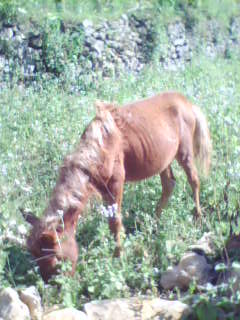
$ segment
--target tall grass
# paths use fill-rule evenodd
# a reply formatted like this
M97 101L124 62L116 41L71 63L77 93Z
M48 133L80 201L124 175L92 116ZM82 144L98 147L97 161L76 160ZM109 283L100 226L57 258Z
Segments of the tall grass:
M182 70L170 71L163 69L156 59L138 74L122 73L118 78L100 79L87 85L77 84L74 94L71 90L70 75L63 79L42 80L26 88L10 82L0 93L0 234L11 232L16 235L21 235L20 226L28 228L21 216L19 208L29 209L37 215L41 216L56 181L59 167L64 157L76 146L85 127L94 116L94 100L99 99L113 101L120 105L146 97L162 91L173 90L179 91L200 107L207 117L213 143L212 168L209 177L201 181L201 201L204 217L201 225L193 219L194 204L191 191L183 170L174 162L173 169L177 183L168 207L164 211L160 219L155 216L155 206L161 194L161 184L158 176L136 184L126 184L122 211L125 230L123 241L123 255L121 259L113 259L114 241L109 231L106 219L99 214L97 203L87 207L85 216L80 220L77 234L79 246L79 259L75 278L60 276L53 280L50 286L45 287L39 275L37 267L27 252L6 241L0 241L0 288L9 285L18 287L33 284L37 285L45 304L61 303L80 307L87 300L120 297L143 294L158 295L160 273L170 265L176 263L188 246L200 238L205 231L212 231L220 254L231 227L236 233L240 233L239 216L240 169L239 162L240 151L239 142L240 94L240 64L234 54L227 59L218 58L209 59L202 53ZM18 17L31 16L35 19L57 15L67 15L68 10L72 19L91 17L99 4L103 8L98 10L98 17L110 15L110 8L114 6L114 16L133 9L138 5L150 8L158 3L157 10L167 19L179 14L180 1L124 1L63 1L63 8L58 10L54 1L21 1L13 0L13 4ZM181 1L187 5L184 10L210 8L210 1ZM236 2L228 0L220 2L224 7L234 6ZM1 1L1 11L9 2ZM78 12L76 6L81 7L82 15ZM67 269L68 265L62 267Z
M66 21L76 22L80 22L87 18L97 22L103 19L113 20L117 19L123 14L134 13L138 11L149 11L153 15L159 10L167 20L171 17L178 15L193 14L195 19L202 19L207 16L209 18L214 18L226 24L231 16L235 15L239 8L238 0L215 0L213 1L207 0L136 0L64 0L0 0L0 17L3 19L7 18L11 20L16 18L24 23L28 20L34 21L40 23L46 19L60 18Z
M114 243L107 226L107 220L99 215L97 208L88 207L86 217L79 222L78 235L80 253L76 276L72 279L64 279L60 277L56 280L62 284L62 294L57 296L56 287L45 290L33 266L25 265L30 279L37 279L44 298L51 301L58 299L66 304L78 305L90 299L132 295L149 292L156 295L158 288L159 273L169 265L177 261L183 252L206 231L211 231L215 234L217 243L220 249L229 233L230 221L236 216L239 206L240 179L239 174L239 132L238 121L240 114L240 70L236 61L218 59L210 62L203 57L197 57L186 69L173 72L166 71L156 65L150 66L137 76L123 74L120 79L110 79L99 82L97 89L91 89L83 94L69 94L54 84L39 91L29 88L23 90L17 87L3 90L0 95L0 102L2 106L0 113L1 147L0 159L1 211L2 216L0 223L2 229L9 227L8 221L16 220L18 225L23 223L19 210L21 206L41 215L56 180L57 170L64 156L72 150L79 140L82 131L94 115L93 100L98 99L113 100L120 104L139 99L164 90L179 90L195 103L199 105L208 118L213 144L212 170L210 176L201 182L201 203L204 214L202 226L193 221L194 202L184 172L174 163L174 173L178 181L169 205L158 221L154 210L161 193L160 178L156 177L139 183L126 185L124 194L123 211L125 230L125 238L123 242L124 252L121 260L112 259ZM2 261L2 267L9 276L4 276L5 283L13 280L16 285L22 283L22 273L15 269L16 258L12 255L9 264ZM234 227L239 230L238 221Z

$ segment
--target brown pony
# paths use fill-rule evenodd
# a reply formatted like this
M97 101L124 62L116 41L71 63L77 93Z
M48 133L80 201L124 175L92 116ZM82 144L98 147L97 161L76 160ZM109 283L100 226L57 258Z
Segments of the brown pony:
M195 106L179 93L168 92L118 108L114 105L100 102L96 103L97 112L95 117L84 131L77 149L71 154L66 157L60 170L59 178L52 195L51 199L42 219L27 214L26 220L33 225L27 244L30 251L37 259L42 276L46 282L57 270L57 261L68 258L72 263L72 273L74 273L77 261L78 251L75 235L78 219L81 215L87 201L94 194L100 194L109 205L117 204L117 214L109 219L109 226L116 239L116 255L120 255L120 234L122 226L121 217L121 207L124 182L129 181L136 181L150 177L156 174L160 174L162 186L162 194L156 209L158 216L166 205L175 185L175 179L171 167L172 162L176 158L178 162L183 168L193 191L197 217L201 217L201 211L199 201L199 179L193 158L198 158L204 173L207 173L210 165L211 143L209 132L206 120L199 108Z

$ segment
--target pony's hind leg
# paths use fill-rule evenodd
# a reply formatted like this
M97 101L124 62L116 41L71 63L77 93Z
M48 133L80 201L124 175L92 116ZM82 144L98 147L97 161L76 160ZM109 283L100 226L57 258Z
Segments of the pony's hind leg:
M174 176L170 164L165 170L160 173L162 188L162 194L160 199L157 205L156 210L157 215L160 216L160 215L162 211L166 206L171 195L173 191L176 181Z
M195 204L196 206L196 218L200 218L202 214L201 213L200 202L199 198L200 188L200 184L198 175L196 167L194 163L193 151L188 149L184 150L182 149L178 154L177 159L179 163L183 168L187 176L188 180L193 192ZM190 146L191 144L187 145Z

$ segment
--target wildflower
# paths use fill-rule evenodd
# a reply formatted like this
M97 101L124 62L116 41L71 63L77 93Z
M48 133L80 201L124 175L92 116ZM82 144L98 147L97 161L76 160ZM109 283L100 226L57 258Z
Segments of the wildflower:
M64 210L57 210L57 216L58 214L60 218L63 219L64 212L62 211Z
M156 266L155 268L154 266L153 271L155 275L159 274L160 271L159 270Z
M117 212L117 207L118 207L116 203L110 206L108 206L108 209L109 217L115 217Z
M18 232L22 235L25 235L27 233L27 229L26 228L24 225L20 225L18 228Z
M231 118L227 117L225 117L225 124L228 126L232 126L233 124L233 120Z
M106 208L106 206L105 208L102 204L99 209L100 214L105 217L108 218L108 210Z
M1 169L3 176L7 176L7 166L5 165L3 165Z
M6 230L5 233L5 237L11 239L9 238L14 238L14 234L13 231L9 230Z
M22 190L26 192L27 193L31 193L32 191L32 190L31 186L22 186Z
M116 216L118 206L116 203L112 205L109 205L106 209L106 207L102 205L100 206L100 210L99 210L101 214L102 215L107 218L112 218Z
M25 14L27 13L25 9L20 7L19 6L18 10L20 13Z
M10 221L9 224L10 227L15 227L16 225L16 221L14 219Z
M18 187L20 185L20 181L17 179L15 179L15 183Z

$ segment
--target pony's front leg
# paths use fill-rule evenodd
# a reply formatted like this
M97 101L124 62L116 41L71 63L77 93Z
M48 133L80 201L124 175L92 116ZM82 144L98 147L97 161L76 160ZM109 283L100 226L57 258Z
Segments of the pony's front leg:
M124 181L119 179L115 180L114 176L109 183L108 186L109 190L111 193L113 197L111 201L107 201L111 204L117 204L117 208L116 213L108 218L109 226L110 230L113 234L116 242L116 247L115 251L114 256L118 257L120 256L121 248L121 232L123 228L122 222L121 211L122 198Z
M116 242L116 247L114 252L114 256L116 257L120 257L121 253L121 232L123 228L122 223L121 215L118 214L117 216L113 217L109 217L109 227L111 231L114 235L114 238Z
M123 190L125 178L125 173L123 165L123 161L119 160L117 161L116 161L112 177L110 179L106 187L106 193L104 197L108 204L111 205L115 204L117 205L117 209L114 215L109 217L109 226L110 230L113 234L116 242L116 247L115 251L114 256L118 257L120 256L121 248L121 232L123 229L121 214L121 207L123 194Z

